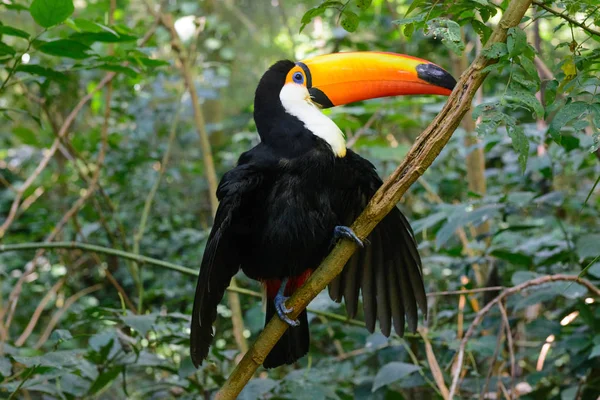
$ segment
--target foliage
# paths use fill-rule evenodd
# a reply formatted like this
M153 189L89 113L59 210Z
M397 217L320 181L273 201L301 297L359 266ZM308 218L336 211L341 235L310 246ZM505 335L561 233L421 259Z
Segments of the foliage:
M172 48L172 38L143 2L127 1L13 0L0 2L0 114L3 130L0 140L0 226L10 217L14 201L22 198L5 233L0 227L0 245L57 240L87 242L197 268L210 227L211 214L202 158L189 96L184 93L177 51L189 54L219 176L234 165L239 154L258 142L251 116L253 91L261 74L275 60L335 51L368 50L401 52L428 59L460 75L461 61L469 61L478 50L497 58L473 110L478 142L474 145L468 129L460 128L432 167L401 202L420 243L430 304L427 335L441 371L431 367L424 340L417 335L387 338L350 323L311 312L311 353L296 365L262 372L245 388L240 398L442 398L436 374L449 386L453 361L461 336L478 311L496 292L475 293L464 296L432 293L490 286L513 286L544 274L578 274L596 284L600 283L598 182L600 178L599 12L595 0L538 1L518 28L511 28L506 45L484 46L507 3L484 0L436 1L336 1L170 2L159 12L172 15L185 49ZM208 362L195 371L188 355L189 317L196 278L178 272L101 253L50 249L43 252L0 252L0 340L0 394L56 398L190 398L213 393L232 371L238 353L227 301L218 308L217 337ZM515 346L517 386L525 399L596 398L600 390L600 301L578 284L555 282L509 297L506 306ZM375 163L382 176L388 175L402 159L413 141L441 107L442 97L379 99L328 111L355 150ZM461 395L480 394L492 369L488 390L496 393L499 383L511 390L510 357L505 341L501 312L494 308L469 342ZM252 341L264 325L260 299L241 294L245 335ZM480 150L485 156L486 193L475 192L465 159ZM313 309L345 315L344 307L329 301L324 292L312 304ZM240 274L238 285L256 291L258 285ZM147 208L145 204L156 183L159 189ZM38 169L53 147L55 151L45 168ZM9 308L16 294L20 298L12 315ZM172 158L163 166L163 156L169 149ZM540 365L543 347L551 348Z

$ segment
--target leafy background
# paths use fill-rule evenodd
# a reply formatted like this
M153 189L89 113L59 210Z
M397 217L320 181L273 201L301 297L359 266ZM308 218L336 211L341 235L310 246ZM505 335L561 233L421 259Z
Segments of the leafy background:
M15 398L210 398L231 372L242 349L260 333L264 320L256 283L238 275L239 294L231 294L219 305L216 340L208 361L196 371L188 355L189 320L197 270L211 223L216 178L234 165L239 154L258 142L251 114L253 91L262 73L276 60L340 51L371 50L405 53L428 59L459 75L487 41L508 1L476 0L442 1L369 0L327 1L176 1L154 4L137 1L5 0L0 3L0 225L0 395ZM499 57L468 115L431 169L413 186L400 205L410 219L420 243L430 307L426 328L404 338L369 335L359 321L346 321L344 306L332 303L323 292L311 305L311 352L294 366L259 372L239 398L441 399L450 385L458 345L479 310L503 289L549 274L579 275L597 287L600 280L599 242L600 116L600 12L595 0L536 1L518 28L511 28L507 42L484 50L491 57ZM578 283L554 282L513 294L504 302L507 323L498 308L492 309L469 340L460 386L460 396L538 399L596 399L600 392L600 298ZM392 171L444 102L442 97L385 98L329 111L353 148L376 164L383 178Z

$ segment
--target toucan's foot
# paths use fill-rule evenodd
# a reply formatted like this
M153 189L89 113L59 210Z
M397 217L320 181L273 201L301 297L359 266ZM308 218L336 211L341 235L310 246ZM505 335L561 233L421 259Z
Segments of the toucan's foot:
M283 296L282 294L277 294L274 300L276 311L280 319L289 325L293 327L300 326L300 322L297 320L293 320L289 318L286 314L287 314L293 311L293 307L287 308L285 304L286 300L290 297Z
M293 307L289 308L286 307L285 302L289 297L284 296L286 285L287 287L288 278L286 278L281 281L280 287L274 300L275 308L279 318L291 326L294 327L301 325L299 321L290 319L286 314L287 314L293 311Z
M364 247L364 244L362 240L354 233L352 229L346 226L336 226L334 229L334 241L344 238L347 239L354 241L360 248Z

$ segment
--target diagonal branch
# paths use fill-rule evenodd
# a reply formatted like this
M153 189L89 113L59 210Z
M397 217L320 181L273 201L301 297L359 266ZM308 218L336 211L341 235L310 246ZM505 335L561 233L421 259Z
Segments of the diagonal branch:
M563 19L571 24L577 26L585 31L591 35L600 36L600 32L584 24L579 22L573 18L566 14L566 12L562 12L558 10L555 10L545 4L541 1L537 0L533 0L532 3L539 7L556 16Z
M359 238L366 238L373 229L396 205L402 196L408 189L425 171L429 167L448 141L471 105L473 97L487 75L482 69L496 61L479 55L461 77L443 109L425 131L420 135L402 163L376 193L364 211L351 227ZM275 316L268 324L217 394L216 399L235 399L257 370L273 347L287 329L287 324ZM288 316L293 319L340 273L356 248L356 243L349 241L343 241L337 245L321 265L302 287L288 300L287 306L295 310ZM486 46L505 41L508 28L518 25L531 3L531 0L512 0L502 18L490 37Z

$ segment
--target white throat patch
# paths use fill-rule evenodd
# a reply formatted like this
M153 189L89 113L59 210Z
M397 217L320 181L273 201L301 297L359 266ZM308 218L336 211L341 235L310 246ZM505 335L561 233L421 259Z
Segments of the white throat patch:
M298 118L305 126L309 130L315 135L326 141L331 147L334 153L338 157L344 157L346 154L346 143L342 132L336 124L332 120L322 113L320 109L310 101L310 96L307 89L304 86L293 83L287 83L282 89L280 93L280 99L284 108L288 114L292 115Z

